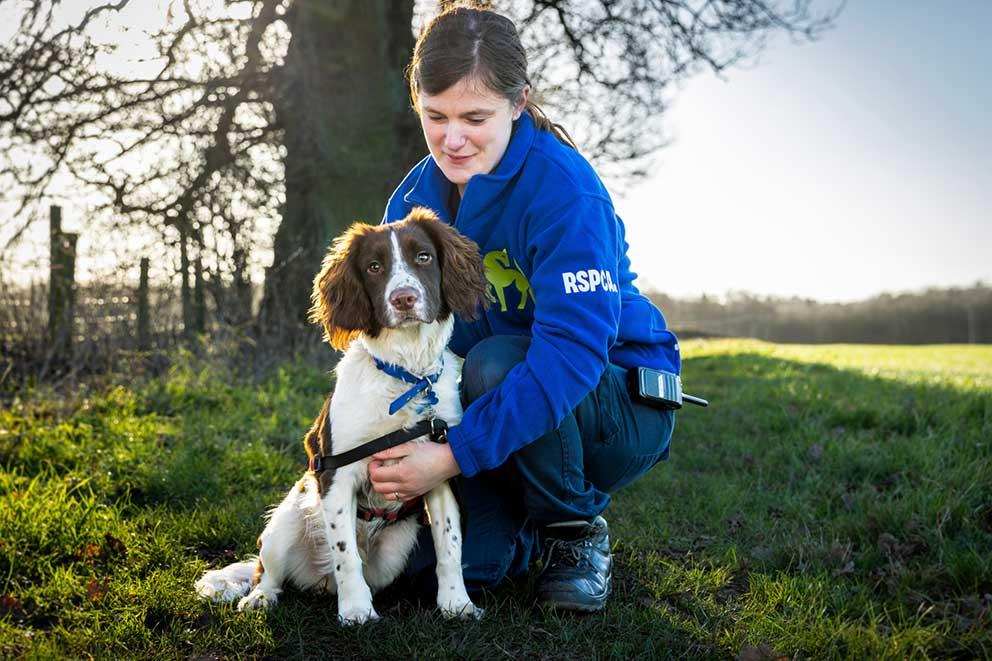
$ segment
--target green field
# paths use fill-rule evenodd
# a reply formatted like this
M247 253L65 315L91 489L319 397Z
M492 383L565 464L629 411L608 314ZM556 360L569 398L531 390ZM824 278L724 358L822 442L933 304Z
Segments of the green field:
M988 658L992 648L992 346L787 346L748 341L685 341L685 388L714 402L709 409L684 410L679 416L670 460L620 494L608 510L618 567L613 598L605 613L583 617L542 612L529 598L530 578L481 597L487 617L471 624L451 623L393 590L376 598L382 622L362 628L339 628L334 599L290 590L272 612L243 614L196 600L190 586L205 568L252 553L265 508L277 501L305 466L301 440L329 388L329 377L317 366L286 364L255 383L186 356L163 378L130 377L55 396L40 389L22 394L0 412L0 658L313 658L321 656L519 658Z

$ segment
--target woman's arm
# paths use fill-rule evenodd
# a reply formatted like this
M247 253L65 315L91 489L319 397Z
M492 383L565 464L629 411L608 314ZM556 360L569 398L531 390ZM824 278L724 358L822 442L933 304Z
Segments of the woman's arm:
M608 353L617 336L621 303L618 276L621 233L611 202L599 195L581 195L558 203L529 220L527 245L530 264L529 281L536 300L530 346L524 361L512 369L501 384L469 405L460 424L448 431L451 450L463 474L467 476L500 466L512 453L551 430L595 387L608 363Z

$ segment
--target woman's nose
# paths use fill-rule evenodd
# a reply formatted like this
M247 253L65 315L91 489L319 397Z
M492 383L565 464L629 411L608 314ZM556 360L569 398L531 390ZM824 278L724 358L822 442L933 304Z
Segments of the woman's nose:
M456 150L462 147L465 141L465 134L453 121L447 125L445 135L444 146L449 149Z

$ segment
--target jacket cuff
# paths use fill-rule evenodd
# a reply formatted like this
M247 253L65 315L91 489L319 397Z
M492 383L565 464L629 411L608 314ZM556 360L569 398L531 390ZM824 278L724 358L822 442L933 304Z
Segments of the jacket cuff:
M479 468L474 456L470 449L468 439L459 424L449 429L448 434L448 442L454 457L461 470L462 477L471 477L479 472Z

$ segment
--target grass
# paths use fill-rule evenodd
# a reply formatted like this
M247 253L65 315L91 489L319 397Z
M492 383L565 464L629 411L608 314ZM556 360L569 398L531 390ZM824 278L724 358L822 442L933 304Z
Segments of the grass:
M276 502L303 468L302 438L330 385L318 367L286 363L258 383L242 382L190 359L164 377L55 396L39 390L23 393L0 413L0 658L310 658L324 656L514 658L988 658L992 646L992 347L781 346L750 341L685 341L685 388L714 402L709 410L687 409L679 414L671 459L617 495L608 511L618 564L614 595L605 613L583 617L542 612L530 599L531 576L481 598L488 615L479 623L451 623L392 590L376 599L383 622L351 630L337 626L335 600L291 590L272 612L242 614L196 600L190 587L204 569L252 553L265 507Z

